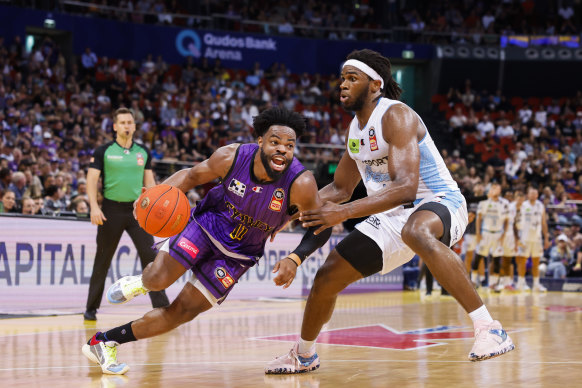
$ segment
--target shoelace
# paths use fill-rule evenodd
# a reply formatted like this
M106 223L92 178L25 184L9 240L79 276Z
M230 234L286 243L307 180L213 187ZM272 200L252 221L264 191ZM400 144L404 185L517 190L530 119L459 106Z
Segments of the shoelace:
M128 293L136 288L139 293L146 294L147 292L143 286L144 285L140 285L141 281L140 277L136 278L132 281L125 284L123 288L124 288L124 293Z

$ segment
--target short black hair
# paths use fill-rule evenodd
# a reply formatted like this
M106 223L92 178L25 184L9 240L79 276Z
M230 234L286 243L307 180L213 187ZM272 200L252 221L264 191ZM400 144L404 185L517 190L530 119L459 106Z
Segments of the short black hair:
M346 60L353 59L358 60L365 63L377 72L382 78L384 82L384 87L382 91L385 96L391 99L398 100L402 93L402 89L392 77L391 70L391 64L388 58L375 51L368 49L361 50L357 50L353 51L347 56Z
M276 125L286 126L294 130L297 138L301 137L304 133L306 128L306 120L301 114L285 109L286 108L276 106L265 110L253 118L253 123L254 131L257 137L264 136L271 126Z

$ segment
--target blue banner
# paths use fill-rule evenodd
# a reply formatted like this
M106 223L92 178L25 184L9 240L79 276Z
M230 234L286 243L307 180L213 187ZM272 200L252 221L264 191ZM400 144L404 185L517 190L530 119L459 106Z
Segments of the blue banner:
M405 50L409 56L412 50L415 59L431 59L434 55L433 45L329 40L322 40L240 33L227 31L217 31L128 23L111 20L5 6L0 6L0 34L10 42L12 36L19 35L24 39L27 27L43 28L45 19L55 20L54 30L73 32L73 53L79 55L88 47L99 56L140 61L144 60L149 53L155 57L160 55L169 63L182 64L187 56L193 56L198 61L205 57L209 59L211 64L217 57L225 68L242 69L251 69L257 61L264 70L276 62L285 64L293 73L303 73L338 74L340 65L351 51L364 48L375 50L390 58L402 58Z

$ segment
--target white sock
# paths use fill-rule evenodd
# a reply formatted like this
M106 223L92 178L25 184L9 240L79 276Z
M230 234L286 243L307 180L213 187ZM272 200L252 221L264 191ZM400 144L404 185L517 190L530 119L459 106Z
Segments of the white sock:
M472 319L473 323L477 322L478 321L493 322L493 320L485 305L482 305L482 306L475 310L469 313L469 317Z
M477 283L478 281L478 274L476 272L472 272L471 275L471 279L473 283Z
M535 287L539 286L540 282L540 278L538 277L534 277L533 280L533 286Z
M306 353L311 351L315 344L316 340L311 341L307 341L300 338L298 344L298 353L301 354Z
M526 284L525 279L525 277L518 276L518 285L524 285Z

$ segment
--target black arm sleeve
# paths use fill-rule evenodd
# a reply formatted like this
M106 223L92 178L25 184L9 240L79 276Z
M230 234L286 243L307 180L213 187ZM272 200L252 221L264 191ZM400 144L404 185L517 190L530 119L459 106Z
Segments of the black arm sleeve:
M326 229L317 235L314 234L314 231L317 230L320 226L315 226L309 228L303 237L300 243L297 247L292 253L294 253L298 255L302 263L308 257L317 249L324 245L329 239L332 233L332 227Z

